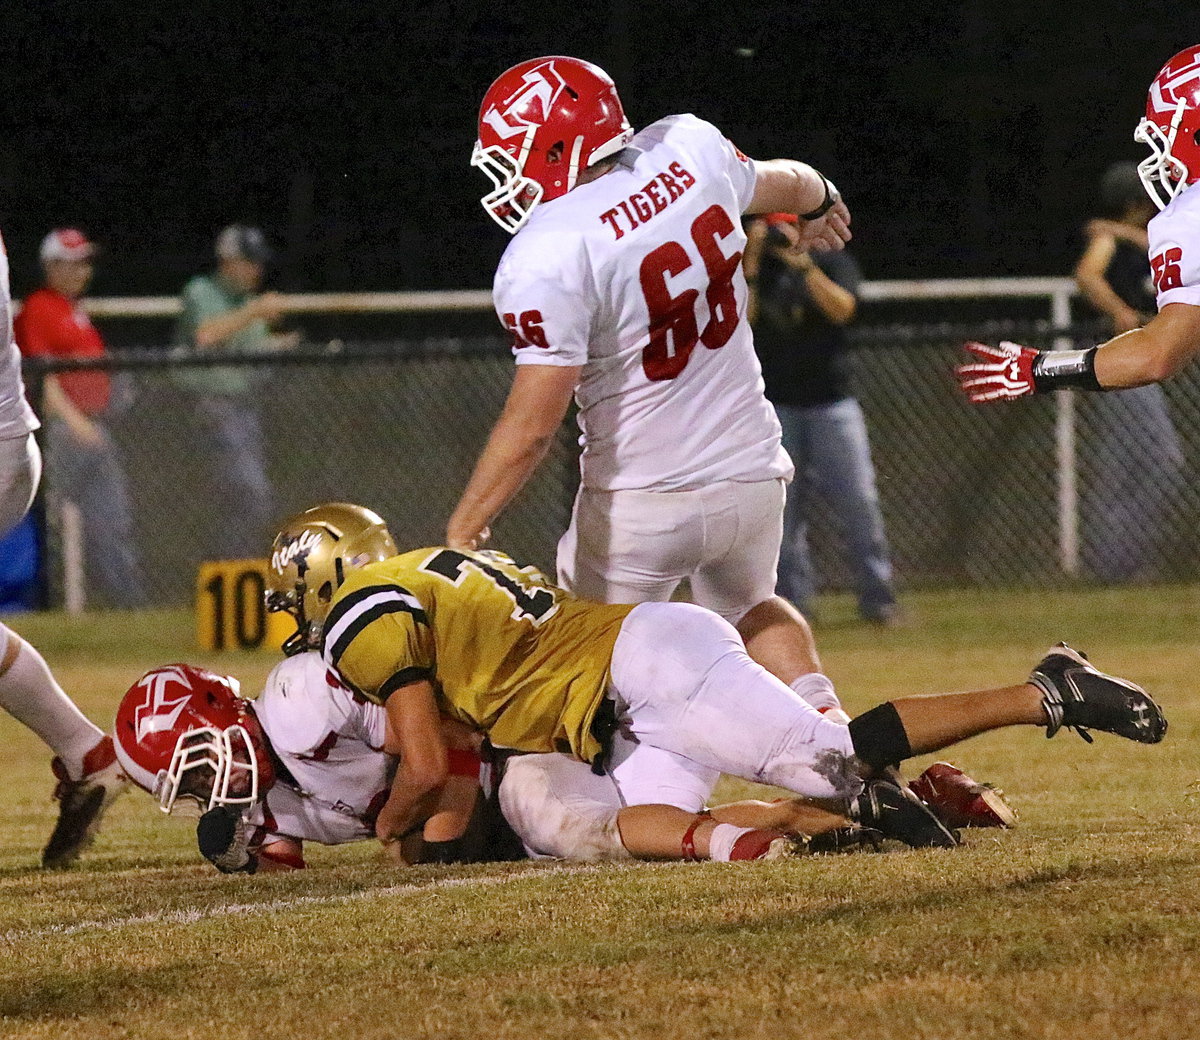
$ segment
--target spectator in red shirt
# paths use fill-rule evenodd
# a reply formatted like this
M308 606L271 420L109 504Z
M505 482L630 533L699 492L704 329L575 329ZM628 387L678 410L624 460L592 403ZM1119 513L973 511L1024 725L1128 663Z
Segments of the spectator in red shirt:
M111 392L108 372L80 370L45 377L42 419L47 426L48 468L52 483L63 497L77 504L82 516L88 579L110 605L130 607L142 604L145 599L142 577L134 549L131 502L117 449L104 420ZM56 229L46 236L39 251L46 284L27 298L14 326L17 342L24 356L62 359L93 358L105 355L103 340L78 302L91 280L96 247L78 229Z

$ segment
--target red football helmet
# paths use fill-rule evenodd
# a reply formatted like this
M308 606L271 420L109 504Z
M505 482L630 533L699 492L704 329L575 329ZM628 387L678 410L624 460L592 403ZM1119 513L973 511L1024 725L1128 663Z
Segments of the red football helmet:
M470 161L493 181L495 189L480 200L491 217L511 234L520 229L539 202L557 198L574 188L580 171L624 149L633 135L612 80L599 66L566 56L549 56L522 62L503 73L486 92L480 108L478 138Z
M1145 189L1161 211L1185 188L1200 179L1200 46L1193 46L1173 56L1160 71L1150 86L1145 116L1135 130L1134 139L1150 147L1152 154L1139 164L1138 171Z
M273 785L275 776L265 736L248 703L240 697L238 680L186 664L173 664L150 670L129 689L120 703L114 729L114 747L122 768L134 782L157 797L163 811L169 813L179 797L189 797L205 808L252 805Z

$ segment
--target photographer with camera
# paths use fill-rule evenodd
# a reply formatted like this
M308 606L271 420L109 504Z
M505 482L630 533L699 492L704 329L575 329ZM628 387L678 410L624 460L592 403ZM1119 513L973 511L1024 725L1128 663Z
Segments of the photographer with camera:
M847 250L813 252L800 248L795 215L771 213L750 221L743 266L751 289L750 315L768 398L774 406L782 427L783 444L796 466L796 477L788 488L777 590L810 617L816 585L807 540L811 496L815 490L826 497L841 525L854 577L860 615L869 622L890 627L899 621L890 560L863 413L851 390L845 328L855 318L862 273L853 256Z

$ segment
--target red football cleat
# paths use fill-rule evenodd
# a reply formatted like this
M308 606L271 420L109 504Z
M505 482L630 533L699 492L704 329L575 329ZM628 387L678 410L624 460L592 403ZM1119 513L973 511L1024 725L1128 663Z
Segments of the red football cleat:
M805 845L804 839L791 836L778 831L763 829L754 829L742 835L734 842L730 856L730 861L760 860L771 861L791 858L803 854Z
M909 783L909 787L951 828L974 827L1013 827L1017 821L1017 812L1005 801L1002 791L989 784L976 781L952 764L945 762L937 762L930 766L918 777Z

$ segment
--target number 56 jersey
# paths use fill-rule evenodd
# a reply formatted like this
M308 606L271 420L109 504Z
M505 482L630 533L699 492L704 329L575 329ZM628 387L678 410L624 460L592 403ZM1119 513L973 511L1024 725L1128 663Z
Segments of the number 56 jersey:
M324 626L323 657L343 680L369 700L383 704L398 688L426 678L433 683L442 712L488 734L494 745L533 752L560 751L591 762L602 750L590 727L608 685L611 653L621 625L632 607L595 604L574 599L532 568L521 568L503 554L426 547L353 571L336 593Z
M517 363L583 367L576 397L580 411L582 483L591 490L684 490L726 480L753 481L790 476L793 466L780 445L779 423L766 399L746 312L747 288L740 264L746 240L739 218L754 194L755 168L714 126L689 114L664 118L638 133L610 172L538 207L506 249L495 277L493 295L497 313L509 332Z
M1167 207L1150 220L1148 229L1151 275L1157 295L1158 310L1173 302L1200 306L1200 186L1194 184L1178 194Z

